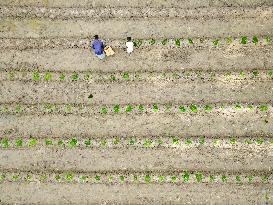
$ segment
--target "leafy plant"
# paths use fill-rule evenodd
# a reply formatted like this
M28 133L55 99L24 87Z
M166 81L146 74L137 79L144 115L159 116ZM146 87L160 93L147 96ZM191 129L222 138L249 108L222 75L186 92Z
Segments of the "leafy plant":
M166 45L168 43L168 39L164 39L161 41L162 45Z
M185 145L189 145L193 143L192 142L190 139L187 139L185 143L187 144Z
M13 181L18 181L19 179L19 175L13 175L12 178Z
M87 74L84 75L84 79L87 81L90 80L91 76L88 72Z
M179 106L179 111L183 113L186 112L186 108L183 106Z
M45 175L41 175L40 177L40 181L44 181L43 182L47 179L47 176Z
M138 181L138 176L137 175L133 175L135 176L133 177L135 182Z
M120 176L120 179L123 183L125 180L125 176Z
M8 139L4 139L3 138L2 143L3 148L8 148L9 147L9 143Z
M110 75L110 80L112 81L116 81L116 77L114 75Z
M3 175L0 175L0 181L3 181L5 179L5 175L1 174Z
M157 104L154 104L153 106L153 110L154 112L158 112L159 109Z
M81 182L83 182L87 180L87 176L80 176L79 178Z
M261 139L257 139L256 142L258 145L261 145L265 142Z
M37 145L37 140L33 138L34 139L30 139L29 143L29 147L33 147L33 146Z
M238 109L242 109L242 106L238 104L236 106L235 104L235 109L240 110Z
M181 45L180 39L176 39L175 42L176 45L179 46Z
M188 42L189 44L193 44L193 40L190 38L189 37Z
M146 183L150 183L151 181L151 176L150 175L146 175L145 177L145 181Z
M22 147L23 145L23 140L22 139L18 139L15 144L17 148L18 147Z
M236 181L237 183L241 183L241 177L240 176L236 176Z
M58 141L58 146L64 146L64 142L61 140Z
M268 111L268 106L266 105L262 105L259 107L260 111Z
M259 75L259 71L255 70L252 72L252 73L254 77L258 77Z
M106 146L107 144L107 140L105 139L104 138L101 142L102 147L103 146Z
M148 140L145 140L144 145L146 147L150 147L152 145L152 141L150 139L146 139Z
M108 111L106 107L102 107L104 108L101 108L101 113L103 114L107 114Z
M101 177L97 175L96 174L95 179L98 181L102 180L101 179Z
M200 144L204 145L205 143L205 138L203 136L199 141Z
M267 183L269 179L269 177L267 176L262 176L261 178L263 183Z
M130 139L129 141L129 145L133 145L137 142L133 139Z
M248 178L248 182L251 183L252 182L254 177L252 175L247 177Z
M144 106L143 105L139 105L138 107L138 111L140 111L140 112L144 111Z
M268 35L265 39L266 43L270 43L271 41L271 39Z
M273 71L271 70L268 71L268 76L271 77L273 76Z
M127 114L128 113L132 111L133 109L134 108L130 105L128 105L126 109Z
M198 109L197 110L197 106L192 104L191 106L190 104L190 108L193 113L197 113Z
M253 108L253 105L248 105L247 108L251 110L253 110L254 106Z
M222 175L221 180L222 178L222 182L227 182L227 177L224 175Z
M219 40L217 39L213 41L213 45L217 46L218 44L219 46Z
M59 78L62 82L63 81L65 80L65 75L62 73Z
M87 146L91 146L91 141L92 140L88 139L84 141L84 144Z
M40 80L40 76L38 72L39 71L34 71L33 78L34 81L39 81Z
M9 109L7 105L4 105L2 109L3 112L6 113L10 110Z
M72 105L71 104L67 104L66 106L66 110L68 113L72 113Z
M123 78L127 80L129 80L129 73L128 72L124 72L123 74Z
M74 72L72 75L72 81L77 81L79 78L78 74Z
M154 45L156 42L157 41L153 38L152 37L149 41L150 46L151 45Z
M48 81L52 78L52 73L48 72L46 72L45 76L45 80Z
M9 72L8 75L8 80L13 81L14 79L14 73L13 72Z
M247 44L248 40L249 39L245 36L243 36L241 40L241 44Z
M175 145L178 145L179 143L179 139L175 138L174 138L172 143Z
M240 77L245 77L245 73L242 71L240 71Z
M77 146L78 141L76 140L78 139L72 138L69 144L70 144L71 147L73 147Z
M203 176L201 173L196 173L195 175L197 182L202 182Z
M234 139L230 139L230 144L235 145L236 143L236 139L232 138Z
M165 177L161 175L159 177L159 181L161 182L165 180Z
M70 181L70 183L73 179L73 175L71 174L67 174L66 177L67 181Z
M232 37L228 37L226 40L227 44L231 44L233 40Z
M114 178L113 176L109 176L108 179L111 183L112 182Z
M215 180L215 176L211 175L210 176L210 182L214 182Z
M133 43L136 48L138 48L142 45L143 41L143 40L138 39L140 40L135 40Z
M162 139L158 139L158 145L162 145L163 144L163 140Z
M171 179L174 184L177 180L177 176L172 176Z
M186 173L185 171L183 176L184 182L188 182L189 180L190 175L189 172L186 171Z
M45 142L46 145L53 145L53 144L52 140L46 139Z
M119 104L114 106L114 111L115 113L119 113L120 111L120 105Z
M174 79L178 79L180 76L175 72L174 71L173 75L172 75Z
M252 144L252 141L250 139L246 139L245 142L247 144Z
M60 175L56 175L55 178L56 181L59 182L61 181L61 176Z
M120 140L117 138L115 138L113 142L114 145L116 145L120 143Z
M208 105L205 106L205 111L209 112L212 111L213 107L212 109L212 106Z
M256 45L258 43L258 39L255 35L252 40L252 42Z

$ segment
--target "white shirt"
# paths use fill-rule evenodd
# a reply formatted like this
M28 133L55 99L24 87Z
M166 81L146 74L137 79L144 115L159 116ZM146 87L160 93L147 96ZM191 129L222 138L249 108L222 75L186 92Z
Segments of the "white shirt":
M126 42L127 50L128 53L131 53L133 50L133 42Z

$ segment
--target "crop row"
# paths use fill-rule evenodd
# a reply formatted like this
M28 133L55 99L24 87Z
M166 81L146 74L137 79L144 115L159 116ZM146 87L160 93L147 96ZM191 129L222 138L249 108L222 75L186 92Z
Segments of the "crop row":
M131 174L111 174L98 174L100 173L92 174L65 173L59 174L60 173L44 174L20 173L4 173L0 174L0 182L32 182L55 183L116 183L235 183L239 184L246 183L273 183L273 176L268 174L260 176L250 175L242 175L220 174L210 174L199 172L195 172L183 171L182 173L164 174L139 173Z
M95 105L73 104L16 104L0 104L0 113L13 114L21 114L25 113L32 114L37 114L41 113L44 114L48 113L65 114L100 114L104 115L109 114L118 114L125 113L129 114L156 113L194 113L225 112L251 111L260 112L269 112L273 111L272 105L264 104L247 104L243 103L229 104L214 104L200 105L192 104L188 105L160 104L153 104L143 105L145 104L135 105L131 104L123 105L118 104L112 105ZM90 100L95 96L91 95L89 96Z
M2 149L17 148L17 149L26 148L44 147L75 148L103 148L128 147L138 147L151 148L155 147L178 148L194 147L203 146L215 146L224 148L241 147L247 147L245 146L254 147L269 147L273 148L273 139L263 137L257 138L238 138L234 137L221 139L222 138L207 138L203 137L197 138L185 137L187 138L171 137L160 137L138 138L134 137L128 138L117 137L96 139L89 138L75 137L70 139L66 138L56 138L52 139L48 138L44 139L36 138L28 138L10 139L2 137L0 140Z
M38 71L30 72L13 71L5 72L0 72L0 80L7 80L11 81L16 80L28 81L32 81L36 82L40 81L51 82L49 81L70 82L85 81L89 82L104 81L108 81L112 82L119 81L144 81L167 80L227 80L245 80L249 79L252 80L256 79L263 80L273 80L273 70L253 70L251 71L246 71L230 72L232 71L220 72L210 71L206 72L202 71L184 71L162 72L138 72L134 73L130 72L115 72L111 73L89 72L72 72L68 73L54 72L42 72Z

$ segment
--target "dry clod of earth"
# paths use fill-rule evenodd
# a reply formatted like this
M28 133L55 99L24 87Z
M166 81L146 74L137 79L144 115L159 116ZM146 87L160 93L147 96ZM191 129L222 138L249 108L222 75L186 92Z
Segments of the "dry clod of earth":
M0 0L0 204L125 204L273 204L273 4L271 0L88 0ZM115 50L115 55L100 61L90 48L90 40L96 33ZM126 39L130 35L134 44L134 52L129 56L126 51Z

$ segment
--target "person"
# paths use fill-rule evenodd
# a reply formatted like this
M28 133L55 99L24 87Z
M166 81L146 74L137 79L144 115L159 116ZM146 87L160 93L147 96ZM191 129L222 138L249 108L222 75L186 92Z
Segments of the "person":
M93 48L97 57L102 60L103 59L105 58L104 45L102 41L100 41L98 35L95 35L94 37L95 39L92 44L92 48Z
M126 43L127 49L127 53L131 54L133 51L133 45L132 38L131 37L127 37L127 42Z

